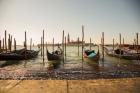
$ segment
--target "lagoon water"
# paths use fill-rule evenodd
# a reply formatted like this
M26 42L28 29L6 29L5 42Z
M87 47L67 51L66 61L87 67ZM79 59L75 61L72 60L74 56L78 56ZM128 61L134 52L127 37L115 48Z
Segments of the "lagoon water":
M98 73L103 72L116 72L120 71L129 73L130 72L136 72L139 74L136 76L139 76L140 70L140 61L138 60L133 61L129 60L121 59L113 57L111 57L105 54L105 58L103 62L102 59L102 53L100 48L100 58L99 63L91 62L90 63L85 60L84 59L83 66L83 71L90 71ZM47 60L46 51L45 49L45 62L44 60L45 65L43 65L43 59L42 61L41 53L39 53L38 57L34 59L19 61L0 61L0 73L1 75L5 74L4 77L5 79L6 77L6 75L12 75L14 73L18 73L18 75L22 74L22 75L29 72L43 71L45 70L43 69L48 67L48 63L52 63ZM62 70L80 71L82 68L82 59L81 46L80 49L79 57L78 54L78 47L74 46L69 46L68 45L66 54L66 58L63 65L62 60L60 64L56 69L55 67L55 71ZM48 49L50 52L52 51L52 47L49 46ZM35 50L39 49L36 47L31 48ZM93 50L94 48L97 52L97 47L92 47ZM22 48L23 47L18 47L18 49ZM57 47L54 48L57 49ZM90 48L88 47L87 47L85 48Z

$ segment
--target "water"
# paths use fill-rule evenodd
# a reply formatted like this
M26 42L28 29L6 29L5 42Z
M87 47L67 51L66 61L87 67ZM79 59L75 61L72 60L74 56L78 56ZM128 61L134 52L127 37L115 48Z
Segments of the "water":
M105 54L105 58L104 61L101 60L102 56L101 54L100 57L99 63L91 62L90 63L85 60L84 59L83 66L83 70L82 69L82 59L81 46L80 49L79 57L78 54L78 48L75 46L69 46L67 47L66 58L63 66L63 62L61 60L61 64L56 68L55 67L55 71L59 71L61 72L63 70L67 71L84 71L84 73L102 73L100 72L105 73L110 72L112 73L121 71L122 72L128 73L132 74L129 72L136 72L139 74L135 76L139 76L140 70L140 61L138 60L133 61L129 60L121 59L113 57L111 57ZM45 62L44 60L45 65L43 65L43 61L41 55L41 53L39 53L38 57L34 59L19 61L0 61L0 74L2 75L4 74L3 78L7 78L9 74L10 75L15 74L20 76L20 75L24 76L27 73L31 73L36 72L40 73L43 72L47 73L46 68L50 67L49 66L48 63L52 63L47 60L46 51L45 49ZM48 48L50 52L52 51L52 47L48 47ZM97 51L97 47L93 47L91 48L96 50L94 51ZM37 47L33 47L33 49L37 50ZM23 47L18 47L18 49L22 48ZM100 48L100 54L102 53ZM54 48L57 49L57 47ZM85 47L88 48L90 47ZM92 72L87 72L90 71ZM78 73L80 72L75 72Z

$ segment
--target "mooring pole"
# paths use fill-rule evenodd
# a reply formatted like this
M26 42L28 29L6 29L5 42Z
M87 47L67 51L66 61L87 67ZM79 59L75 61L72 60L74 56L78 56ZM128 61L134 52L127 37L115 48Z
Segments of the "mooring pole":
M44 29L43 31L43 65L44 63Z
M121 41L122 40L121 37L121 33L119 34L120 40L120 56L121 54L121 50L122 46Z
M46 57L47 55L47 50L48 52L47 45L47 41L46 44Z
M124 37L123 39L123 48L125 46Z
M5 29L5 49L7 53L7 33Z
M10 51L12 51L12 36L11 34L10 46Z
M27 41L26 30L25 33L25 60L27 56L26 57L27 45Z
M3 37L3 51L5 47L4 41L5 42Z
M63 69L64 67L64 29L63 31L62 40L62 44L63 56Z
M102 53L103 57L102 59L104 62L104 32L102 32Z
M79 36L78 38L78 57L79 55Z
M121 47L121 33L119 34L120 40L120 49Z
M84 62L83 54L84 42L84 26L82 24L82 75L83 73L83 60Z
M65 37L65 61L66 59L66 35Z
M42 36L41 39L41 48L40 46L41 50L41 58L42 56Z
M52 49L53 53L54 51L54 39L53 37Z
M90 39L90 51L91 49L91 37Z
M14 37L14 50L16 50L16 39Z
M139 49L138 37L138 33L136 33L136 40L137 50L137 54Z
M8 44L8 50L10 50L10 35L9 33Z
M114 37L113 39L113 55L114 53Z
M0 41L0 53L1 51L1 39Z
M32 37L30 40L30 51L32 48Z

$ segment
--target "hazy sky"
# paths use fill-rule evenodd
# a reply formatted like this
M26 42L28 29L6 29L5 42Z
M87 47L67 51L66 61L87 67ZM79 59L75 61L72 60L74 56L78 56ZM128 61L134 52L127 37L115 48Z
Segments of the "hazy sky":
M85 40L88 41L91 36L93 42L96 43L100 43L100 39L102 31L103 32L105 32L105 43L111 43L112 41L113 36L117 42L119 39L119 33L122 33L122 35L125 39L125 42L130 43L132 43L134 37L136 32L140 32L140 0L0 0L0 33L1 39L4 35L4 31L5 29L14 36L17 40L18 44L22 44L22 43L24 39L24 32L26 29L28 38L28 44L31 37L33 38L33 42L37 43L40 42L40 38L42 34L42 31L44 28L45 32L45 41L51 42L53 37L55 37L55 42L60 42L62 38L62 31L65 30L66 35L69 31L71 39L76 39L78 36L81 37L81 25L85 25Z

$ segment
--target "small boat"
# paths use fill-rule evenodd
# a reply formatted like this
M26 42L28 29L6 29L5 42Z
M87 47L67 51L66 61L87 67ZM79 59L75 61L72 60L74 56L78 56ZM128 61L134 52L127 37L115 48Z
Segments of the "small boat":
M110 48L110 50L105 47L105 51L107 55L114 57L121 58L129 60L136 60L140 59L140 54L138 53L130 53L127 51L121 49L111 50Z
M29 50L23 49L19 49L21 50L17 50L10 52L7 53L3 52L0 53L0 60L25 60L37 57L37 56L39 52L40 51Z
M61 63L62 55L62 51L55 50L57 51L50 53L47 49L47 57L50 64L53 64L53 67L56 68L57 68L60 63Z
M49 61L56 60L61 60L62 56L61 52L59 55L58 51L56 51L52 53L50 53L47 49L47 57Z
M96 54L94 50L85 50L83 55L85 59L87 59L91 61L98 62L100 57L99 52L99 48Z

